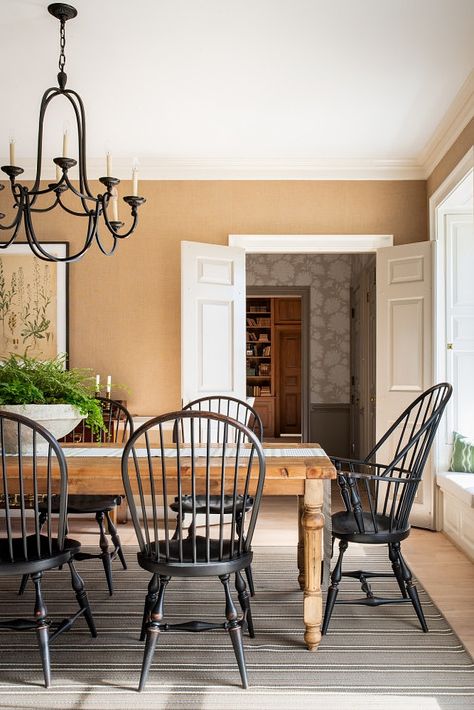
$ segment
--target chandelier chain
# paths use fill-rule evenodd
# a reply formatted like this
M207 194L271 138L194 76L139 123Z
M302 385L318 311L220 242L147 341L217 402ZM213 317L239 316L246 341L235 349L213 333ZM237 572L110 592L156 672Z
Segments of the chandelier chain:
M61 20L60 27L60 47L59 64L59 68L60 72L63 72L66 61L65 50L66 41L65 26L65 22Z

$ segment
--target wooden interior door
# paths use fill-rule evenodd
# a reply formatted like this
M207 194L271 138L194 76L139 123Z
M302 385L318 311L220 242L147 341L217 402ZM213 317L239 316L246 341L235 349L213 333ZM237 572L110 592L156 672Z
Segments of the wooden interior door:
M301 434L301 325L276 325L277 362L277 382L278 386L277 403L278 415L277 419L278 435L286 434L291 435Z

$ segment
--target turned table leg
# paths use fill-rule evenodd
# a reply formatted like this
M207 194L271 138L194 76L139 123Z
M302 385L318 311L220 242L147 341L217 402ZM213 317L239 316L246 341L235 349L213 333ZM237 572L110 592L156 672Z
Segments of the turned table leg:
M305 577L304 570L304 533L303 524L304 502L304 497L302 495L297 496L298 516L298 535L297 558L297 562L299 573L298 578L298 582L301 590L304 590Z
M323 479L307 479L305 483L305 489L302 522L303 526L304 548L304 618L305 630L304 639L308 649L312 651L318 648L321 638L322 605L321 582L321 569L322 531L324 523L324 517L322 512L323 500Z

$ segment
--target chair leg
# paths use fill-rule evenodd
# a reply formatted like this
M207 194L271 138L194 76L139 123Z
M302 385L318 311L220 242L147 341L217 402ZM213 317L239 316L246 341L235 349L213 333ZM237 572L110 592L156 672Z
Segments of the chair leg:
M123 569L127 569L127 566L123 552L121 541L116 528L109 514L109 511L106 511L105 514L107 522L108 531L115 548L113 555L117 554L119 558L122 565Z
M171 539L176 541L179 537L180 517L179 513L177 513L176 522L176 527L173 535ZM185 514L183 514L181 521L181 526L184 522L185 518Z
M31 575L33 581L35 586L35 601L34 614L36 621L36 632L42 665L45 684L45 688L49 688L51 684L51 673L49 643L49 626L47 620L47 610L42 596L41 587L42 572L38 572Z
M157 600L160 583L158 574L153 574L148 586L148 593L145 600L143 616L140 637L140 641L144 641L146 636L146 625L150 620L150 614Z
M158 638L160 631L159 624L163 617L164 598L167 585L171 577L163 576L159 576L159 590L157 599L151 613L151 619L147 626L146 633L146 641L141 673L138 689L140 693L145 687L152 661Z
M75 593L80 608L84 610L84 616L90 631L92 637L97 637L97 633L94 620L83 581L76 569L72 558L67 562L70 570L72 587Z
M29 576L30 575L26 574L22 576L22 578L18 592L18 595L21 596L24 594L28 581Z
M401 553L401 550L398 550L398 556L404 581L406 586L406 589L414 608L423 631L425 633L429 631L419 598L417 589L412 580L412 574Z
M99 543L101 550L101 557L106 577L110 597L113 595L113 589L112 572L111 557L108 548L108 541L105 533L104 524L104 511L96 512L96 520L98 524L100 533Z
M244 579L241 572L237 571L235 575L235 585L238 595L239 602L246 622L250 638L255 637L250 601L250 596Z
M248 678L245 660L241 627L238 618L237 612L231 596L229 581L230 574L218 576L224 587L226 602L226 607L225 612L228 623L227 626L238 665L243 689L248 689Z
M250 567L245 568L245 573L247 580L248 585L251 598L255 596L255 589L253 579L252 569L250 565L248 566Z
M341 540L339 544L339 556L331 576L331 584L328 590L324 617L321 634L326 634L338 593L338 586L340 582L342 574L342 564L343 556L348 546L348 542Z
M408 595L403 577L402 571L399 558L400 547L400 543L388 543L389 553L389 557L391 561L392 565L392 569L396 578L399 587L403 598L408 598Z

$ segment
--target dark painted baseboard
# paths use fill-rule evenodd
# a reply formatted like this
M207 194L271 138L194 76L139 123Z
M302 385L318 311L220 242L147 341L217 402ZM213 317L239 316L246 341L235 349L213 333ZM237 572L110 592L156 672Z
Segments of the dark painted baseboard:
M311 403L310 425L311 441L320 443L326 452L331 455L337 455L348 458L350 449L350 403L344 403L326 404L322 403Z

